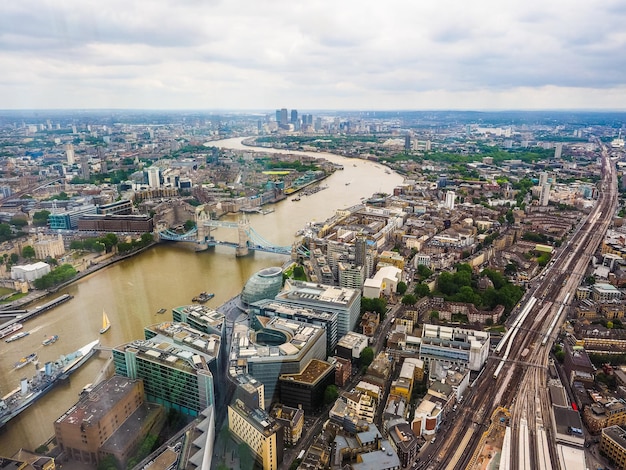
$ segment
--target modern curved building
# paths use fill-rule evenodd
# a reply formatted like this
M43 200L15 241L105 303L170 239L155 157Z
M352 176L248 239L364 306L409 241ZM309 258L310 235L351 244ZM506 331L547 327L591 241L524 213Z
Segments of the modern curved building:
M269 267L258 272L249 278L244 287L241 295L241 299L244 304L248 305L257 301L267 299L274 299L281 289L283 284L282 269L279 267Z

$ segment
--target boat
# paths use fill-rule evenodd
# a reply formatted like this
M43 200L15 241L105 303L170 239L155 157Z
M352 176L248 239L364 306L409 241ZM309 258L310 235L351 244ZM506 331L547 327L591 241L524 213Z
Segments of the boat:
M52 344L58 340L58 335L53 335L46 338L42 341L42 344L45 346Z
M21 379L19 387L4 396L0 398L0 427L4 426L8 421L14 418L53 388L56 384L65 380L76 370L86 362L93 354L97 345L99 344L99 339L86 345L74 352L66 355L61 355L56 361L46 362L45 365L37 370L35 375L29 379L25 378Z
M5 337L16 332L23 328L23 325L20 323L14 323L0 330L0 339Z
M9 343L17 340L29 335L31 333L29 332L20 332L16 334L9 337L9 338L4 341L8 343Z
M204 303L213 298L215 294L213 293L202 292L191 300L194 302Z
M111 325L110 321L105 311L103 310L102 323L102 327L99 331L101 335L105 333L110 329Z
M295 202L299 201L302 199L298 196L295 197L291 199L291 200Z
M351 182L346 182L345 185L347 186L351 184Z
M14 368L16 369L20 369L30 363L35 361L37 358L37 353L32 353L27 356L22 358L14 364Z
M162 308L158 310L157 313L158 314L162 314L166 312L166 309L164 308Z

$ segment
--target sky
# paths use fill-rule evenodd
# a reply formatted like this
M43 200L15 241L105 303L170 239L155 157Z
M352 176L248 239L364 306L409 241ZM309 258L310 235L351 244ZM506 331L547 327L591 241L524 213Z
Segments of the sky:
M626 110L626 3L622 0L499 0L307 0L22 0L0 1L0 109L94 109L98 108L264 110L284 108L304 110L569 109Z

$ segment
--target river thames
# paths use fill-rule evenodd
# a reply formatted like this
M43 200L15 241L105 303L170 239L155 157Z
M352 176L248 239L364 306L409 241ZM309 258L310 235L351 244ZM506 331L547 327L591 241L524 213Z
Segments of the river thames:
M262 268L284 264L289 259L285 256L259 252L237 259L232 248L218 247L200 253L183 244L170 243L158 245L138 255L100 270L80 280L57 294L68 293L74 296L72 300L25 323L23 331L29 331L30 335L13 343L0 343L0 397L18 387L20 378L33 376L35 369L32 364L15 371L12 365L25 355L36 352L41 364L67 354L96 339L100 339L103 346L112 347L143 337L143 326L171 319L171 308L191 303L192 297L203 291L213 292L216 296L206 304L214 309L239 293L250 276ZM322 183L329 188L308 196L302 196L298 203L289 199L264 207L274 209L273 213L248 215L251 225L262 237L276 245L291 245L295 239L295 232L309 222L320 222L332 216L336 210L357 204L377 191L389 193L403 181L402 177L373 162L347 158L320 152L295 152L267 149L255 149L264 152L300 154L324 158L344 166L344 170L337 171ZM88 361L85 365L71 376L69 382L59 385L9 423L0 437L0 456L11 456L21 448L33 450L54 435L53 421L77 401L79 393L86 384L94 382L101 373L109 353L102 352ZM241 144L241 138L210 142L209 145L249 151L253 149ZM213 233L216 239L235 241L237 232L221 227ZM104 335L99 334L103 309L111 320L111 329ZM41 340L55 333L60 339L52 345L44 347ZM168 310L163 314L156 313L161 307ZM227 220L238 220L234 214Z

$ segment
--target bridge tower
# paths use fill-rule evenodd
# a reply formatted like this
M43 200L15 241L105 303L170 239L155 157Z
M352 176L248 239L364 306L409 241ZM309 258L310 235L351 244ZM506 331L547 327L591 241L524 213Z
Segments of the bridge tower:
M248 234L250 225L249 220L244 214L238 222L238 246L236 249L236 257L248 256L249 250L248 246L249 242L249 238Z
M196 225L197 231L197 243L202 246L206 248L208 247L208 242L211 238L211 228L203 223L210 218L208 214L204 211L204 205L202 205L195 208L194 220Z

